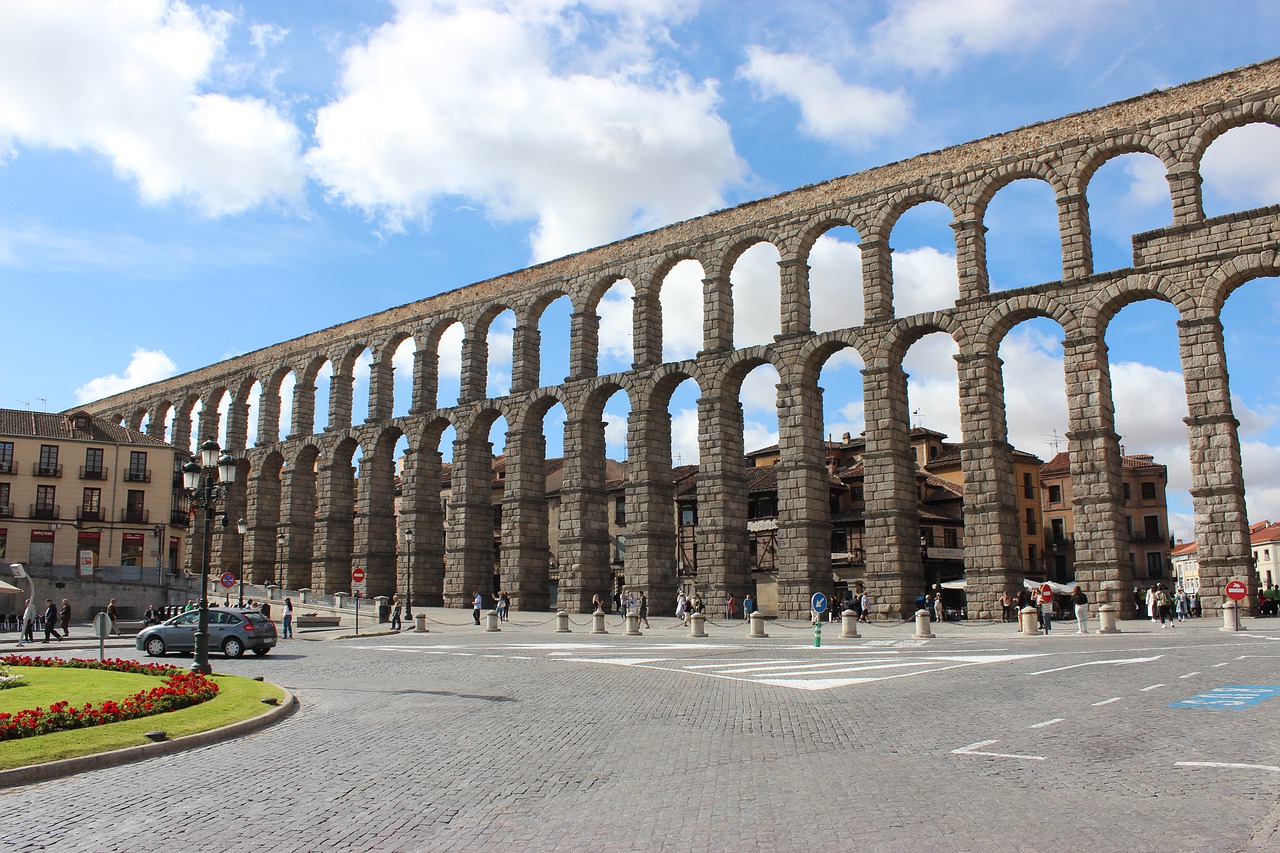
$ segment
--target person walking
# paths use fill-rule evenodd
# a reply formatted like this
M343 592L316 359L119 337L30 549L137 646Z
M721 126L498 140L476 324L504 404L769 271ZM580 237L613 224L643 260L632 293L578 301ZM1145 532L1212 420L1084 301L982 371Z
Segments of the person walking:
M473 601L473 612L474 624L478 626L481 624L481 611L483 604L483 599L478 590L474 592Z
M282 638L287 639L294 637L293 624L293 606L290 598L285 598L282 615ZM395 618L398 623L399 617L399 606L397 603Z
M754 603L751 594L744 596L743 607L744 621L749 621L750 618L753 611Z
M675 617L684 623L688 605L688 602L683 592L678 593Z
M62 640L62 635L57 631L58 615L58 609L51 598L46 598L44 616L44 643L49 643L51 635L54 639Z
M1081 586L1076 585L1071 595L1071 599L1074 606L1075 617L1078 625L1078 634L1087 634L1088 612L1088 599L1086 595L1082 590Z
M109 623L109 633L114 636L118 636L120 633L118 625L118 609L116 603L116 599L112 598L109 602L105 609Z
M402 613L403 607L398 595L393 595L391 603L390 629L394 631L401 631L402 623Z
M21 620L19 646L23 646L34 641L34 629L36 617L36 611L31 599L24 600L23 612Z
M639 618L646 628L651 628L648 618L648 601L646 593L642 590L640 594L639 603Z
M63 637L69 637L69 628L71 617L71 608L68 599L64 598L61 603L60 616L60 624L62 631Z

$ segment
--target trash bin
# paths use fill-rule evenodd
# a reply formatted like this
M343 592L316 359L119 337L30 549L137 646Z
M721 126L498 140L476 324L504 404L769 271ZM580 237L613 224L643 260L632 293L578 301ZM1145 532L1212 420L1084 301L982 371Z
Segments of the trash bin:
M385 623L390 622L391 612L391 606L388 604L378 604L378 621L381 623Z

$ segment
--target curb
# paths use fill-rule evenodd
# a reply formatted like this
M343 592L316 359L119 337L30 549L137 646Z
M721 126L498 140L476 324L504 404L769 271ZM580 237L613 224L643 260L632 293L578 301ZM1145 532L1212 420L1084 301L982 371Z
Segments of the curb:
M218 728L156 743L150 743L111 751L0 771L0 789L52 779L88 771L110 767L208 745L252 733L279 722L299 708L298 698L288 689L272 684L286 693L284 702L263 714Z

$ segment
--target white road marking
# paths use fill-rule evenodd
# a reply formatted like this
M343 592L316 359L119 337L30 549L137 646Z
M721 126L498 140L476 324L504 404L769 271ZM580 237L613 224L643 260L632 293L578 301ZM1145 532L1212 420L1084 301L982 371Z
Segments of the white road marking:
M952 754L961 755L971 755L1002 758L1043 761L1046 758L1042 756L1037 756L978 751L978 747L985 747L998 743L998 740L987 740L974 743L969 745L952 751Z
M1179 676L1180 679L1185 679L1193 677L1202 674L1198 671L1193 672L1189 673Z
M1038 729L1047 727L1064 721L1065 718L1055 718L1046 721L1028 726L1029 729Z
M1198 762L1180 761L1175 763L1175 766L1216 768L1247 769L1253 769L1266 771L1280 773L1280 766L1251 764L1245 763L1217 762Z
M1094 707L1102 706L1116 702L1121 701L1123 697L1113 697L1113 698L1097 702L1091 704Z
M1123 659L1114 659L1091 661L1055 668L1028 673L1030 675L1039 675L1059 672L1081 667L1114 664L1115 665L1127 665L1146 662L1152 662L1160 659L1164 655L1157 655L1152 657Z
M1168 685L1162 683L1158 683L1141 689L1141 692L1148 692Z
M1229 665L1229 662L1223 662L1212 665L1212 668L1219 668L1224 666Z

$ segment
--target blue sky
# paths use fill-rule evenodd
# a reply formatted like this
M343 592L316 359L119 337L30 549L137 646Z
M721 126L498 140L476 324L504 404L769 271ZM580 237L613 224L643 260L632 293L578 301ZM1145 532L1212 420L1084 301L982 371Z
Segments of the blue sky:
M405 2L254 2L196 5L160 0L0 0L0 287L6 321L0 339L0 407L55 410L679 219L1271 58L1280 28L1280 5L1270 2L907 0L900 2L691 2L684 0ZM1149 452L1170 466L1173 532L1192 536L1183 394L1172 308L1146 302L1124 310L1109 332L1119 429L1128 453ZM1277 362L1275 281L1243 287L1228 303L1225 321L1252 517L1280 519L1280 419L1269 366ZM1010 433L1015 445L1048 459L1067 426L1058 329L1039 320L1019 327L1004 345ZM987 225L994 287L1030 285L1060 275L1055 210L1045 188L1019 181L997 196ZM1097 269L1126 266L1130 234L1169 223L1167 184L1149 160L1134 155L1110 162L1089 189ZM1280 129L1250 126L1223 137L1206 158L1206 206L1210 215L1280 202ZM954 247L946 213L924 207L912 212L892 235L899 300L925 307L954 287ZM951 342L934 335L913 348L907 363L918 421L961 439ZM857 275L856 235L833 232L813 256L816 314L833 324L857 322L836 297ZM834 361L823 374L828 434L862 431L859 364ZM776 440L772 379L760 370L744 391L749 448ZM765 305L777 269L763 246L746 255L734 274L740 304ZM625 291L606 304L603 370L625 368ZM692 387L673 403L676 459L697 461ZM560 305L543 328L550 383L568 314ZM767 339L777 317L760 309L736 321L744 342ZM666 331L675 357L697 349L697 323ZM624 457L625 401L611 403L611 454ZM700 276L680 270L663 293L674 300ZM397 372L397 408L406 404L404 370ZM504 354L500 323L492 348L496 365Z

